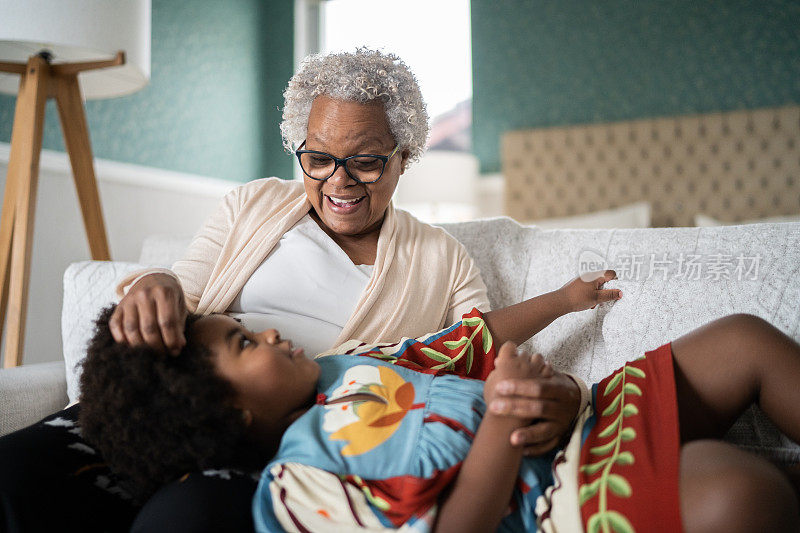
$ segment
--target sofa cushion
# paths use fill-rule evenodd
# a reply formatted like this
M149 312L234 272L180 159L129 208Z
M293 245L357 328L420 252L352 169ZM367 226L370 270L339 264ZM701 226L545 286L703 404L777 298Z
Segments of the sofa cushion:
M64 362L56 361L3 369L0 373L0 429L0 437L37 422L43 418L63 408L67 402Z
M168 267L183 254L191 239L186 237L156 235L146 238L143 244L139 263L87 261L70 264L64 275L64 295L62 313L62 338L67 377L67 391L70 402L77 400L79 395L80 363L85 356L87 344L93 333L93 324L101 309L117 301L115 290L117 282L128 273L150 266Z
M496 218L440 225L463 244L479 268L487 288L489 301L493 310L520 302L522 298L530 251L526 241L530 234L536 234L539 230L535 228L526 228L506 216Z
M67 394L70 402L77 401L79 394L80 364L85 356L87 345L94 331L94 322L102 308L116 301L115 289L117 281L126 274L144 267L135 263L93 261L86 261L71 264L66 270L64 276L64 291L62 313L62 339L66 369L67 387Z
M606 285L623 290L622 300L564 316L526 343L528 349L542 353L560 369L570 371L593 383L631 359L711 320L732 313L751 313L765 318L796 340L800 337L800 224L772 224L710 228L671 228L599 230L548 230L522 226L507 217L454 224L443 224L444 228L461 241L479 266L487 286L492 308L502 307L558 288L584 271L614 268L621 278ZM63 333L70 401L77 398L79 370L74 367L83 357L93 321L100 309L114 300L114 284L121 276L142 266L130 263L82 262L70 266L65 274ZM758 410L750 410L728 435L728 439L782 461L800 461L800 448L778 432ZM147 260L152 264L163 264L162 260Z
M726 222L702 213L697 213L694 217L694 225L698 227L711 227L729 225L740 225L764 223L800 222L800 214L792 215L775 216L752 219L747 219L735 222Z
M798 223L702 228L658 228L645 230L545 231L528 235L527 242L531 253L523 297L528 298L558 287L581 272L610 268L617 271L619 279L608 283L608 287L622 289L623 299L591 310L561 317L529 342L529 347L548 356L557 367L571 371L593 383L628 361L716 318L735 313L749 313L762 317L796 340L800 341L800 229ZM800 449L779 432L755 409L743 417L728 435L729 440L746 445L781 460L800 460Z
M544 229L590 229L613 228L651 228L651 206L649 202L637 202L623 206L584 214L565 217L542 219L523 222L524 225L532 225Z

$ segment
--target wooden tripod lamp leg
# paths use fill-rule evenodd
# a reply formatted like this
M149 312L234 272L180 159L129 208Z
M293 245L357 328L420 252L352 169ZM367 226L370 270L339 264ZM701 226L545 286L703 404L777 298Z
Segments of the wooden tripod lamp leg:
M22 76L15 113L6 190L15 200L11 216L6 213L11 203L4 197L3 215L0 224L0 275L4 281L0 301L8 304L1 308L7 311L6 335L4 366L8 368L21 364L27 307L28 284L40 155L41 151L45 105L48 93L49 67L41 57L34 56L29 61L25 72ZM7 240L7 226L13 222L13 237ZM6 274L10 246L10 274Z
M19 158L12 149L9 160L5 185L5 190L3 199L2 214L0 218L0 340L2 335L8 301L9 278L14 220L18 190L17 184L20 175L19 168ZM14 131L19 131L15 122Z
M70 159L84 224L93 260L110 260L110 254L94 170L88 127L80 92L77 74L55 76L55 95L66 147Z

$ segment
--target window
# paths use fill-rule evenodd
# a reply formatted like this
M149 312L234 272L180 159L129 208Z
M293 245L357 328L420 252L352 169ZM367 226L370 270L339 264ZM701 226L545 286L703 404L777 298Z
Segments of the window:
M298 42L302 45L296 49L297 61L309 53L352 50L359 46L365 46L395 53L410 67L419 81L432 123L430 148L461 151L471 151L471 97L472 93L470 15L469 0L405 0L398 2L383 0L302 0L306 7L298 15Z
M316 52L351 51L360 46L396 53L409 67L419 82L431 122L429 150L419 163L411 166L402 179L395 198L396 203L413 212L419 217L430 222L471 218L474 211L474 181L477 176L477 161L471 153L471 108L472 86L471 57L470 0L405 0L398 2L383 0L296 0L296 41L295 52L297 64L306 54Z

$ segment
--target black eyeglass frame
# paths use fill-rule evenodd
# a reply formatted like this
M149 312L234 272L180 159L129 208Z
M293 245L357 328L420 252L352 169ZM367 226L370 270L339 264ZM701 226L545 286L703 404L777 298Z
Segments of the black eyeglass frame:
M378 182L382 178L386 165L389 160L400 149L398 143L389 155L371 154L357 154L340 159L328 153L314 150L295 150L295 154L298 158L298 162L304 174L310 178L317 181L326 181L335 174L337 169L341 166L343 166L348 176L359 184L370 184ZM380 175L373 181L366 182L359 179L351 173L346 163L349 160L361 157L375 157L383 162ZM310 175L304 168L301 160L301 156L306 153L317 154L328 157L335 162L335 166L327 178L317 178ZM306 144L306 140L300 146L301 149Z

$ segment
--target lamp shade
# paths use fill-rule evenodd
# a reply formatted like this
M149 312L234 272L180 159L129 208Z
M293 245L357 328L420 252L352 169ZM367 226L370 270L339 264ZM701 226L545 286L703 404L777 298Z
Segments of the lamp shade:
M126 52L126 63L121 66L85 71L78 74L84 99L109 98L133 93L145 86L150 78L151 0L0 0L0 61L25 62L32 56L45 49L53 54L52 64L105 60L112 59L119 50ZM19 87L19 75L0 74L0 93L16 94Z

